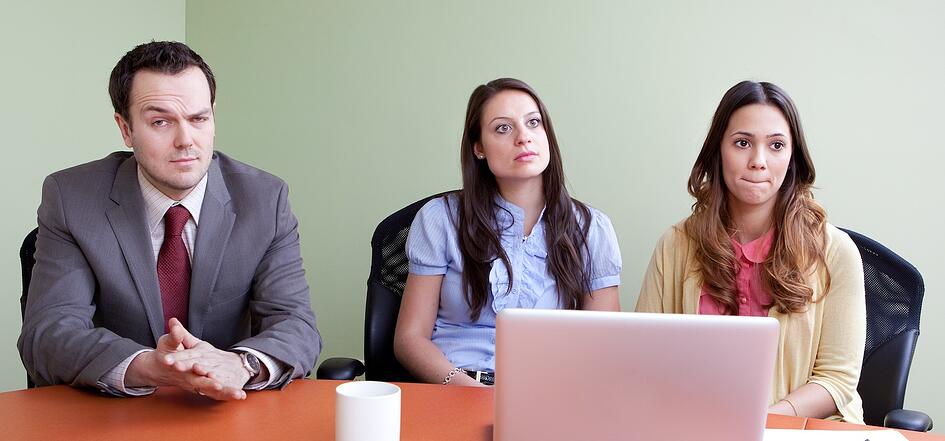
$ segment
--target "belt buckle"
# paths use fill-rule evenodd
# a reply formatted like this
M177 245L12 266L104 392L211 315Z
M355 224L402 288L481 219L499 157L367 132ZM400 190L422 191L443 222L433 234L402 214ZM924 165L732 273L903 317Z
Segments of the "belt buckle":
M494 373L487 372L483 371L477 371L469 370L463 369L469 377L474 379L478 382L487 385L494 385ZM491 376L491 381L489 380Z

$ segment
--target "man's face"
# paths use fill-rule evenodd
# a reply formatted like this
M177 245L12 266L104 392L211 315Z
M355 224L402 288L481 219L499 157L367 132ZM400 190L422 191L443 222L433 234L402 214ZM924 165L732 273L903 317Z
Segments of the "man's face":
M146 179L163 193L174 200L181 200L197 185L207 172L212 156L215 129L209 85L202 71L196 67L190 67L173 76L148 70L138 71L134 76L130 95L129 122L116 113L115 117L126 145L134 150L135 157Z

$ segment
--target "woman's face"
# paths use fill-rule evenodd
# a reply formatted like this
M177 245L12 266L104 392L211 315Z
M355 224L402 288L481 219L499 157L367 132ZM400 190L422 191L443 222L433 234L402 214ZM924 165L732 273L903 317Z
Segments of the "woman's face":
M739 108L733 113L725 130L721 144L721 153L723 177L725 185L728 190L728 202L735 210L761 208L773 211L777 194L784 180L792 156L792 143L790 127L782 112L774 106L763 104L753 104Z
M549 163L549 151L547 135L545 131L538 105L529 94L516 90L506 90L498 93L487 101L482 111L480 141L474 145L474 152L479 160L485 160L499 184L538 179Z

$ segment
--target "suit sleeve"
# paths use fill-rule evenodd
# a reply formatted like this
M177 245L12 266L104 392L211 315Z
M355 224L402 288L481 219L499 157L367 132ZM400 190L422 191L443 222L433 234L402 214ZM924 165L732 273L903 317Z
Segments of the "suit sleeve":
M254 330L252 337L236 343L233 347L248 347L264 353L285 364L288 368L286 375L275 380L269 387L284 387L291 379L304 376L313 368L322 345L321 337L316 327L315 317L310 304L309 289L302 266L298 222L291 210L288 200L288 187L283 183L278 196L275 235L268 249L257 267L253 280L253 296L249 304Z
M30 283L25 315L20 336L17 343L22 360L29 375L38 385L69 384L75 386L98 387L98 381L105 373L136 352L147 348L127 338L123 338L104 328L96 327L93 321L95 310L94 298L97 290L96 279L88 262L72 235L62 205L60 187L53 175L44 180L41 204L38 211L39 230L34 257L36 261Z

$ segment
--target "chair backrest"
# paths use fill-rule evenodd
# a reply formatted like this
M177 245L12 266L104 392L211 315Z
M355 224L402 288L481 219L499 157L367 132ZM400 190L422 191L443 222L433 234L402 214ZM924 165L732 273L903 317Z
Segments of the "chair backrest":
M21 319L25 318L25 312L32 271L35 261L34 257L36 240L38 232L38 228L34 228L24 239L19 252L22 275L22 293L20 298L21 314ZM27 387L32 389L35 385L31 378L27 375Z
M844 229L858 247L862 258L865 281L867 324L865 353L858 390L863 402L865 424L881 426L888 411L902 408L910 368L919 332L919 323L924 292L924 283L921 275L915 267L898 255L881 244L857 232Z
M422 206L431 199L445 195L450 192L445 192L424 198L409 205L388 216L376 228L371 242L372 248L372 259L371 270L367 284L367 295L365 312L364 337L365 375L366 380L410 382L417 381L396 359L393 350L394 333L409 266L405 249L407 237L414 218Z

